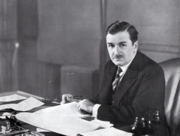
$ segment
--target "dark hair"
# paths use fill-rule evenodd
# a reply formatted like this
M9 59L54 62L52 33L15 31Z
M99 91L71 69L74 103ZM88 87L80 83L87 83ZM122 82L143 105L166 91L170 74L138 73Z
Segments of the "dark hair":
M113 35L119 32L122 32L127 30L128 34L129 32L130 38L130 39L134 45L134 41L135 43L138 39L138 32L135 27L126 22L121 21L123 22L117 21L113 23L107 28L106 35L109 33Z

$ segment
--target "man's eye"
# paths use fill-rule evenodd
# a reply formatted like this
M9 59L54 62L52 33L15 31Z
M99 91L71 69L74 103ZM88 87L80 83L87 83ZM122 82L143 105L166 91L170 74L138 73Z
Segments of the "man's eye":
M108 44L108 47L114 47L114 45L112 44Z
M127 45L125 44L119 44L120 47L125 47Z

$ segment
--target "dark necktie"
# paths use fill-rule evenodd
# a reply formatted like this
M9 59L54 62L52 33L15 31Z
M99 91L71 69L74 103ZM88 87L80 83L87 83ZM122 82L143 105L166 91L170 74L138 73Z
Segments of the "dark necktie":
M115 91L120 79L120 74L122 71L122 70L119 66L118 69L116 73L115 79L112 84L112 89L115 93Z

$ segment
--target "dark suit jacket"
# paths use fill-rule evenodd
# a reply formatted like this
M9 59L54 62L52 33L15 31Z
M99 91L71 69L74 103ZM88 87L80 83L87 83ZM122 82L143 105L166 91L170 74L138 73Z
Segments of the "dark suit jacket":
M113 94L112 89L112 83L114 79L117 68L110 60L107 64L105 68L103 80L100 92L97 97L92 100L95 104L96 103L102 104L98 110L98 114L97 118L103 120L109 121L113 123L117 126L130 125L134 123L135 117L145 117L150 110L154 110L158 108L160 112L162 121L161 120L162 132L168 130L164 113L164 103L165 87L165 83L164 74L162 69L159 65L139 51L138 51L134 59L130 65L123 78L117 88L115 94Z

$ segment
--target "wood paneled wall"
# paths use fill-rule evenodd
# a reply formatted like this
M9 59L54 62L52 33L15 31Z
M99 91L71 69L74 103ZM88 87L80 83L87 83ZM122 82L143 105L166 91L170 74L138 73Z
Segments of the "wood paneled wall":
M17 0L0 0L0 40L2 41L11 42L16 40L17 34Z
M70 65L84 67L94 69L99 69L100 59L100 45L102 36L101 35L101 27L100 4L100 0L58 0L38 0L38 6L39 28L38 51L38 55L39 59L45 62L51 62L60 64L65 65Z
M101 26L101 0L65 0L51 0L53 1L45 0L38 0L39 31L38 48L38 57L40 61L47 62L51 62L63 65L60 70L61 72L61 83L60 90L61 94L69 93L76 95L80 95L85 98L89 98L92 97L98 92L99 78L96 74L100 67L100 53L102 41Z
M8 43L8 41L2 42L1 40L0 45L0 92L12 91L13 87L13 67L12 63L14 50L14 43L9 41Z
M17 0L0 0L0 92L10 91L13 90L13 84L14 86L13 79L13 65L12 63L15 46L15 44L17 36Z
M13 0L0 0L0 86L0 91L9 91L14 89L14 84L20 90L48 98L60 97L64 93L80 94L84 97L89 97L93 96L97 93L99 86L99 75L101 69L109 58L104 40L105 27L115 21L120 20L128 21L136 27L139 32L139 49L155 61L160 62L171 58L180 57L180 4L179 0L168 1L156 0L147 1L143 0L85 0ZM14 73L14 69L12 63L15 48L14 46L16 42L19 42L20 46L18 50L18 59L17 63L18 69L17 80L13 79Z
M38 59L37 49L38 31L38 19L37 0L18 0L18 40L20 45L19 49L18 64L18 79L19 90L43 97L52 99L55 98L60 98L60 65L51 63L45 63L39 60Z
M75 96L80 96L83 98L92 98L98 93L99 85L99 71L94 70L81 67L73 66L62 66L61 69L61 87L60 85L61 94L65 94L69 93Z
M37 65L42 61L43 65L47 63L52 63L58 67L59 65L60 79L59 85L60 89L59 95L66 93L79 94L85 97L90 97L95 95L98 90L99 81L94 82L94 78L99 80L99 76L93 73L101 69L100 62L105 63L109 58L107 52L104 50L106 46L103 40L104 32L102 26L104 27L117 20L122 20L127 21L134 25L139 32L139 49L152 59L158 62L179 56L180 41L179 38L179 2L178 0L162 2L159 0L146 1L142 0L128 0L124 1L114 0L109 1L105 0L92 1L86 0L76 0L72 2L71 0L51 0L53 1L45 0L38 0L32 1L30 0L26 1L20 0L19 6L23 8L23 4L25 5L23 9L19 11L22 17L20 22L24 24L20 29L20 33L23 40L34 36L34 48L37 52L36 57L37 62L34 67L31 73L39 74L39 76L43 76L40 71L38 72L34 72ZM36 78L36 76L30 77L31 74L25 74L31 69L27 68L24 76L27 80ZM25 86L31 87L38 84L32 82L24 82ZM35 21L27 23L29 18L31 19L35 19ZM33 61L27 61L27 63L33 64ZM24 62L24 67L30 66ZM35 31L36 26L38 28L38 32ZM28 12L27 17L23 15ZM27 45L32 43L22 43ZM44 70L44 76L47 70ZM26 49L31 48L27 46ZM29 12L33 9L32 13ZM100 53L103 57L100 57ZM27 28L27 32L25 28ZM21 56L28 55L27 54Z
M29 41L25 40L20 42L19 55L19 80L19 90L23 91L36 95L46 98L52 99L55 98L60 98L60 65L58 65L51 63L46 63L42 62L37 59L37 42L35 41Z

